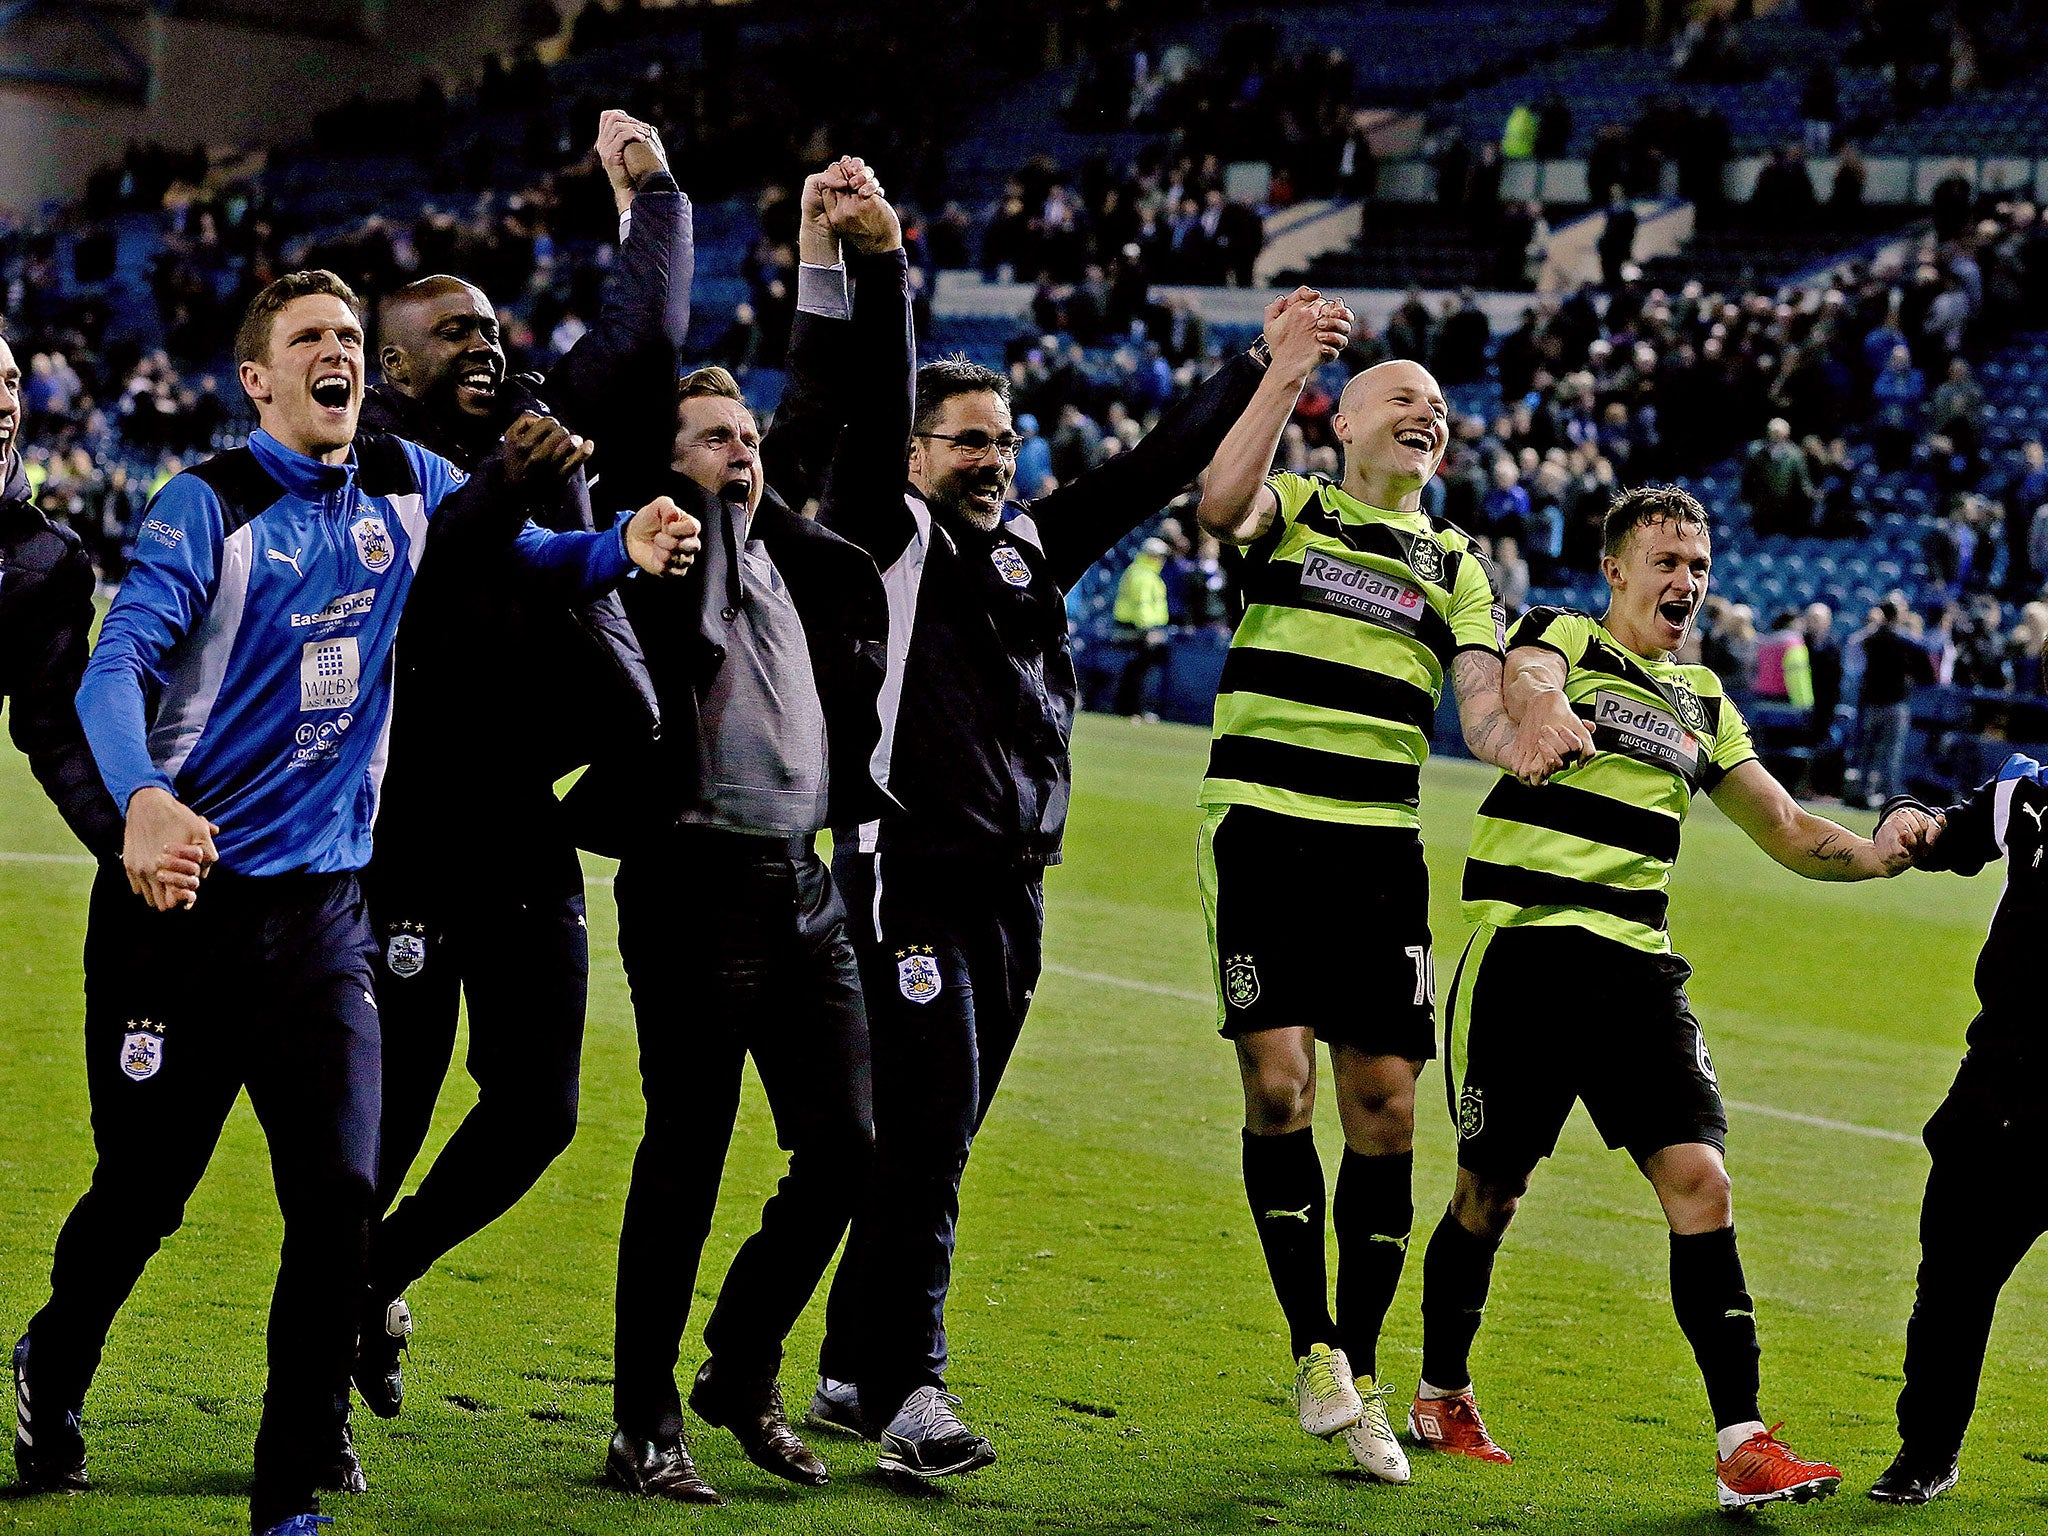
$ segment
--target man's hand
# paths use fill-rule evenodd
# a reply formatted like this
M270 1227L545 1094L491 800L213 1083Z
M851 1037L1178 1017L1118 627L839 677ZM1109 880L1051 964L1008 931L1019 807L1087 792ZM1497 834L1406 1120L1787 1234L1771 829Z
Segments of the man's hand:
M823 189L826 219L833 234L861 253L876 253L899 249L903 242L897 213L884 197L884 189L869 167L857 157L842 157L835 167L844 186L826 185Z
M658 133L653 127L632 117L622 110L610 109L601 114L595 151L612 186L617 207L623 213L630 204L638 181L656 170L668 170L667 158Z
M1588 760L1596 751L1589 726L1573 711L1563 692L1553 690L1538 695L1517 726L1516 734L1504 754L1505 764L1524 784L1539 785L1563 768Z
M1873 836L1874 847L1887 875L1894 875L1909 867L1933 847L1945 826L1945 819L1914 807L1901 807L1885 818Z
M204 872L219 859L212 838L220 830L159 787L144 787L131 796L126 817L123 852L124 869L132 890L160 912L194 905Z
M527 412L515 420L503 436L503 453L508 485L530 489L565 482L575 469L593 456L595 442L571 433L555 418Z
M627 553L640 568L655 576L680 576L688 570L701 549L701 527L695 518L681 511L669 497L662 496L638 510L626 526L624 537Z
M1279 379L1304 380L1319 366L1336 358L1348 344L1353 315L1339 300L1325 299L1316 290L1304 286L1272 302L1265 311L1264 336L1271 355L1270 369Z

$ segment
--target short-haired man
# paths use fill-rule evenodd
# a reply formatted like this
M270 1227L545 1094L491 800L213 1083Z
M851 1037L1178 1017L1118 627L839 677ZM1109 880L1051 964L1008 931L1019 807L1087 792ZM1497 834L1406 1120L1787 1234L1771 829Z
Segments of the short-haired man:
M1245 547L1246 610L1221 675L1198 856L1223 1036L1234 1041L1247 1105L1241 1164L1252 1215L1289 1331L1300 1425L1319 1438L1339 1435L1370 1476L1399 1484L1410 1476L1377 1379L1377 1340L1402 1272L1412 1221L1414 1085L1435 1048L1428 882L1418 819L1422 769L1445 682L1454 682L1465 739L1476 756L1500 766L1511 734L1500 696L1504 617L1495 573L1461 529L1421 511L1421 497L1449 442L1448 407L1434 377L1414 361L1383 362L1350 379L1330 424L1345 452L1343 483L1268 470L1298 396L1314 368L1327 359L1313 312L1297 309L1256 396L1211 463L1198 513L1207 531ZM1345 1146L1333 1206L1339 1256L1334 1320L1326 1288L1325 1178L1312 1127L1318 1039L1329 1046ZM1346 982L1338 988L1302 956L1346 954Z
M93 890L86 945L87 1064L97 1168L57 1241L50 1298L15 1349L18 1462L32 1488L83 1487L85 1454L77 1417L113 1318L163 1239L176 1230L240 1088L246 1086L268 1142L286 1232L268 1330L269 1372L250 1503L253 1531L312 1536L318 1485L350 1470L338 1466L376 1171L381 1054L369 932L356 874L369 858L388 733L392 642L420 560L479 560L512 541L522 557L613 581L626 557L566 546L526 522L527 506L550 500L590 446L542 416L521 417L473 479L413 443L357 431L363 369L360 306L339 277L317 270L282 276L254 297L234 343L241 381L262 423L247 444L173 477L150 503L131 568L86 669L78 707L100 776L125 814L123 868L103 868ZM632 559L660 571L675 549L658 516L635 519Z
M1460 1137L1457 1188L1424 1258L1422 1379L1409 1424L1424 1445L1499 1463L1511 1459L1488 1436L1473 1398L1468 1360L1488 1291L1494 1257L1537 1163L1550 1154L1575 1101L1582 1099L1609 1148L1626 1148L1654 1188L1670 1226L1671 1301L1704 1378L1716 1428L1717 1494L1723 1509L1827 1497L1840 1485L1837 1467L1799 1458L1761 1421L1757 1330L1737 1248L1724 1152L1727 1123L1707 1045L1684 988L1691 969L1670 948L1666 890L1694 793L1704 789L1744 833L1780 864L1807 878L1845 882L1897 875L1912 857L1894 825L1874 843L1801 808L1757 759L1743 722L1711 669L1674 660L1705 598L1712 559L1706 513L1687 492L1653 485L1625 492L1606 516L1602 567L1612 596L1603 618L1555 608L1532 608L1510 637L1502 695L1524 752L1482 803L1463 878L1464 915L1479 925L1453 980L1449 1089Z
M688 581L631 589L626 602L660 696L665 730L651 761L598 763L570 795L571 809L604 812L609 836L593 845L618 857L619 947L633 999L647 1117L624 1209L616 1288L615 1421L604 1478L628 1493L694 1503L724 1502L697 1472L684 1431L676 1368L750 1055L764 1085L789 1170L726 1274L703 1334L708 1353L687 1396L692 1412L734 1433L755 1465L806 1487L826 1484L828 1471L789 1425L777 1380L784 1340L832 1260L865 1183L872 1156L868 1028L846 909L814 842L823 828L873 818L887 802L872 774L889 618L880 578L865 552L794 511L767 484L757 423L729 373L712 366L681 381L670 491L704 523L703 557ZM840 490L898 475L910 425L908 267L896 218L865 165L848 158L805 183L805 213L848 244L874 347L893 359L899 390L868 390L846 421L831 478ZM822 391L802 329L821 297L805 281L790 352L791 391L776 430L807 431L807 400Z
M413 1324L402 1293L445 1253L500 1216L527 1192L574 1135L589 966L582 872L571 829L550 787L577 767L651 739L660 717L640 648L614 590L573 608L558 588L502 561L425 573L403 621L393 743L375 859L362 880L379 949L377 990L386 1036L377 1224L354 1378L367 1407L388 1419L403 1405L399 1351ZM496 314L486 294L453 276L422 277L386 301L378 358L382 380L365 394L363 425L412 439L468 471L524 411L541 410L603 444L603 457L573 474L541 520L563 534L612 528L616 509L653 495L669 441L677 354L687 332L693 256L690 204L669 173L656 131L617 110L602 114L595 153L611 181L625 231L598 316L545 378L509 378ZM427 1136L466 998L470 1037L466 1063L479 1097L411 1196L390 1208ZM527 880L507 883L493 856L516 827ZM506 694L482 679L520 679L516 727L508 729ZM488 774L450 774L447 765L482 755Z
M20 447L22 372L9 344L0 338L0 699L8 703L10 736L75 835L103 862L120 858L122 818L101 783L77 716L74 700L86 660L88 635L94 620L95 573L90 557L75 533L37 509Z
M1262 336L1255 353L1233 358L1134 447L1034 503L1009 498L1019 439L1003 375L958 358L919 369L908 490L837 496L825 519L873 555L890 598L890 643L877 776L896 804L863 825L835 824L834 873L848 897L873 1029L877 1152L873 1199L862 1209L832 1291L811 1419L879 1437L882 1470L926 1479L971 1471L994 1460L993 1445L963 1424L945 1387L945 1313L964 1167L1017 1040L1040 972L1044 867L1058 861L1071 789L1070 733L1078 701L1063 590L1198 474L1259 386L1271 342ZM903 378L848 376L852 391L902 388ZM1292 295L1267 309L1269 333L1299 300Z

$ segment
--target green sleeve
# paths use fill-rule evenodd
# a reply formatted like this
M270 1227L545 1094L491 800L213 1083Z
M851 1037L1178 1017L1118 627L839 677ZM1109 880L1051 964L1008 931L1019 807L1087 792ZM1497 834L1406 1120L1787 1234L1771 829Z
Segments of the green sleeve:
M1720 699L1718 728L1708 753L1709 760L1721 775L1757 757L1748 728L1733 700L1724 695Z
M1590 642L1595 625L1589 617L1571 610L1538 606L1527 611L1507 639L1508 650L1537 646L1557 652L1572 666L1578 665Z
M1447 617L1457 649L1478 649L1498 656L1504 654L1506 647L1506 615L1497 590L1497 580L1492 564L1468 549L1460 561Z
M1318 482L1311 478L1280 470L1270 476L1266 483L1275 493L1279 501L1279 514L1276 521L1283 524L1291 524L1305 507L1318 496Z

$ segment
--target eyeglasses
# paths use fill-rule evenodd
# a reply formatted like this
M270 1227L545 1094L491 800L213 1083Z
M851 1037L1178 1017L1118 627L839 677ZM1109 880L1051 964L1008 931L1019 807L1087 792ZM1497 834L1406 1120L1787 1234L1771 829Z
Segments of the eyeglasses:
M949 442L966 458L980 458L992 448L998 457L1005 462L1014 462L1025 439L1015 435L992 437L983 431L971 430L956 434L934 433L918 433L919 437Z

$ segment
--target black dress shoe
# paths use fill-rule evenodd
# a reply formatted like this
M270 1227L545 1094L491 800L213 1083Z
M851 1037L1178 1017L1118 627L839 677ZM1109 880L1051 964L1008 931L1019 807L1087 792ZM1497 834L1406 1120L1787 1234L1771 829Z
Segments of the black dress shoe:
M358 1457L353 1448L351 1427L345 1418L341 1424L339 1442L329 1466L321 1475L317 1485L320 1491L353 1494L368 1492L368 1483Z
M685 1440L680 1434L650 1440L633 1438L621 1429L613 1437L607 1455L603 1479L612 1486L635 1496L664 1498L687 1503L722 1505L726 1500L699 1476Z
M688 1400L691 1410L707 1422L733 1432L751 1462L778 1476L806 1486L823 1487L830 1481L828 1470L790 1426L778 1382L772 1379L728 1383L714 1373L712 1361L706 1361L697 1374Z
M380 1418L393 1419L401 1412L403 1397L401 1353L407 1349L414 1326L407 1306L402 1297L387 1304L368 1306L362 1321L351 1374L364 1404Z
M1903 1448L1893 1462L1869 1490L1869 1497L1876 1502L1900 1505L1924 1505L1953 1487L1959 1479L1959 1464L1953 1457L1941 1464L1911 1457Z

